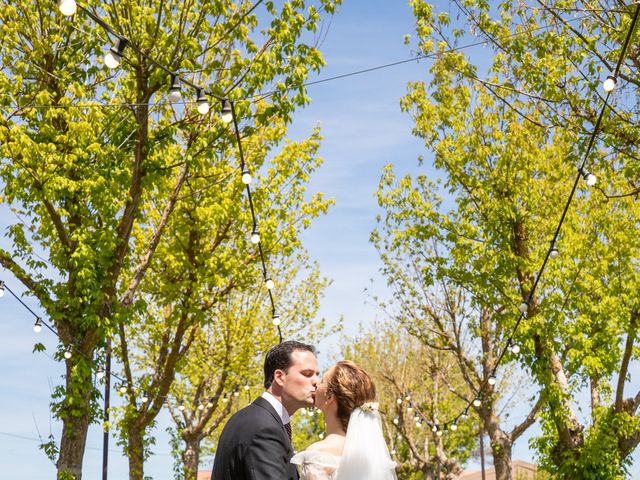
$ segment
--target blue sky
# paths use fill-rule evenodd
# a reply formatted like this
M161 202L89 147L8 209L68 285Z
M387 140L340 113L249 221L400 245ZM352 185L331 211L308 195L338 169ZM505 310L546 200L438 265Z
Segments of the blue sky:
M382 167L392 162L399 172L435 174L426 167L418 167L417 157L422 154L429 158L420 141L411 135L412 122L409 116L400 112L399 101L406 91L407 81L425 79L430 62L424 60L309 87L312 105L296 114L290 133L291 138L300 139L308 135L316 124L321 124L324 139L320 152L326 163L312 180L309 191L321 191L337 201L326 217L317 220L302 238L312 257L320 263L323 273L333 280L322 303L320 315L333 321L343 315L346 333L355 333L360 323L367 325L380 314L367 298L364 290L373 278L373 289L384 296L384 283L378 274L379 260L368 240L378 211L374 195ZM59 425L51 422L48 408L52 385L60 384L63 367L44 355L31 353L34 341L41 341L54 350L56 340L44 330L37 338L31 328L34 319L8 294L0 302L0 363L3 367L0 379L0 449L3 453L2 478L50 479L55 477L55 468L37 448L39 432L44 438L51 432L59 439ZM413 32L413 19L406 0L347 0L331 22L330 30L322 47L328 65L319 78L324 78L408 58L412 52L403 43L403 35ZM158 480L172 478L172 461L163 431L168 423L166 417L160 417L156 453L145 466L145 474ZM101 466L102 433L98 425L91 427L85 455L84 479L100 478ZM112 439L109 468L111 478L127 478L127 463ZM328 364L339 338L331 338L321 345L321 363ZM527 438L521 438L514 450L514 457L530 461L533 457L527 446ZM477 49L478 60L489 51ZM640 478L640 471L636 465L633 472ZM525 412L514 412L512 417L522 416ZM7 225L0 219L0 228Z

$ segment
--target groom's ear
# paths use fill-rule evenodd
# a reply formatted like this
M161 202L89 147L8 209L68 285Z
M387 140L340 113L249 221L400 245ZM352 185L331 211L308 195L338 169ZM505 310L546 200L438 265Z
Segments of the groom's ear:
M274 372L274 383L277 383L281 388L284 384L284 378L286 374L283 370L277 368Z

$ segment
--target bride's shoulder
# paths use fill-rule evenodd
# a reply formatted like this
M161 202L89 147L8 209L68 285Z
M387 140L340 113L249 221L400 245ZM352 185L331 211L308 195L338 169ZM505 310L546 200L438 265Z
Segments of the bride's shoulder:
M307 447L307 451L319 452L331 454L337 456L341 456L343 451L344 443L344 436L329 436L329 437L314 443Z

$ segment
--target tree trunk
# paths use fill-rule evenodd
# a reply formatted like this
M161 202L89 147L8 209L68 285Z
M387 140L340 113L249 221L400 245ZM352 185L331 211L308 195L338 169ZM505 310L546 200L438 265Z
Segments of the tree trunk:
M129 476L130 480L143 480L144 454L144 444L143 435L138 428L132 427L126 430L128 435L127 442L127 452L129 467Z
M82 466L88 428L90 420L88 415L72 416L63 419L63 427L59 455L57 462L57 478L60 480L81 480L82 476ZM89 403L88 399L83 407L89 408Z
M503 432L500 432L496 439L491 438L491 444L494 468L496 476L496 480L512 480L512 443Z
M186 446L182 454L182 458L184 469L184 480L196 480L199 464L200 444L200 440L196 438L185 439Z
M79 365L83 360L81 356L75 355L65 361L66 371L65 396L58 405L60 410L55 415L62 420L63 426L58 459L56 464L57 470L57 478L61 480L82 480L82 467L88 429L91 419L91 401L93 390L93 386L91 374L82 374L87 371ZM80 352L90 358L92 353Z

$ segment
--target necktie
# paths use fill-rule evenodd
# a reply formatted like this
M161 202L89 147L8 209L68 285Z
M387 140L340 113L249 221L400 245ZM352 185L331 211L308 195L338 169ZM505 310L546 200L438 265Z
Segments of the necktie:
M290 440L291 442L292 437L292 433L291 424L289 423L285 423L284 426Z

